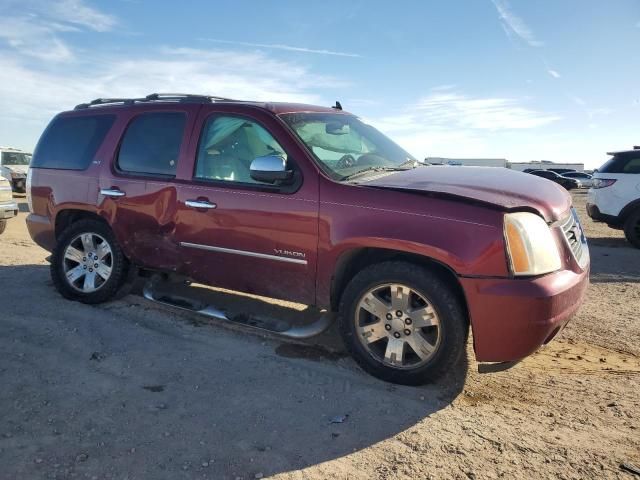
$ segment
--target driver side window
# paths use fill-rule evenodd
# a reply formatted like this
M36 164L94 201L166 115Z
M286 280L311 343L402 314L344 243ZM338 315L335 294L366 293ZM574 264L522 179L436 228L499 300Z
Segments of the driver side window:
M254 121L234 116L213 116L206 121L201 135L194 177L198 179L223 181L250 184L263 184L250 176L250 166L255 158L270 155L276 155L287 159L286 152L266 129Z

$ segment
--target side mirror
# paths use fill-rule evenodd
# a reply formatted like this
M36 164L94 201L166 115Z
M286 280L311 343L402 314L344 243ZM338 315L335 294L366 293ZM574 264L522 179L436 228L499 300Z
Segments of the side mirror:
M286 161L282 156L276 155L266 155L254 159L250 166L250 174L251 178L259 182L269 183L284 182L293 178L293 170L286 170Z

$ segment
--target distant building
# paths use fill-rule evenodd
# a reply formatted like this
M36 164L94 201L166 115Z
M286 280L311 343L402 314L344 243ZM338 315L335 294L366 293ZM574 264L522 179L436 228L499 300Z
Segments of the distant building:
M508 164L507 159L493 158L455 158L433 157L425 157L425 162L438 165L465 166L503 167L507 168Z
M527 169L570 169L580 172L584 171L584 163L557 163L545 160L526 162L511 162L506 159L500 158L457 158L435 157L427 157L424 162L437 165L462 166L504 167L519 171Z

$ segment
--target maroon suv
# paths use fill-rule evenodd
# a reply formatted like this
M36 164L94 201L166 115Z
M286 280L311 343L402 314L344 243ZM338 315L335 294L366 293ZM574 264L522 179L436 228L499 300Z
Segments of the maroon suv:
M449 373L462 363L470 325L477 361L510 365L552 339L579 307L588 284L589 252L568 192L548 180L502 168L452 168L423 165L377 130L342 109L295 104L236 101L207 96L154 94L141 99L99 99L56 116L44 132L35 150L28 179L31 209L27 222L32 239L51 252L51 272L56 288L68 298L91 304L112 299L132 270L177 275L204 284L312 305L336 313L346 346L363 369L382 379L416 385Z

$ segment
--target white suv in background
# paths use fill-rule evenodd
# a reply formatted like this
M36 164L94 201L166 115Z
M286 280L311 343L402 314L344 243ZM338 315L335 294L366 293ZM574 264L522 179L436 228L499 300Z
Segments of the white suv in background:
M636 146L631 150L607 153L612 156L593 176L593 185L588 194L587 207L588 214L593 220L605 222L612 228L622 228L628 241L637 248L640 248L640 146Z
M0 147L0 175L9 181L14 191L21 193L25 193L26 189L26 178L32 154L18 149L7 147Z
M0 177L0 234L2 234L6 227L6 220L18 216L18 204L14 201L10 184L6 179Z

